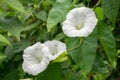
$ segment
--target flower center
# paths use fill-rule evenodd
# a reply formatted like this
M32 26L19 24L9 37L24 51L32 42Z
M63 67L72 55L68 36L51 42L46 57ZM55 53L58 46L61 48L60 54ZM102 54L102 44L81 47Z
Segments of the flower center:
M54 48L51 53L53 55L57 54L58 50L57 49L57 44L55 44Z
M83 26L82 22L81 24L80 24L77 26L76 27L77 30L80 30Z
M42 60L42 57L38 56L36 56L36 58L39 64Z
M57 49L56 49L50 53L53 55L57 54Z

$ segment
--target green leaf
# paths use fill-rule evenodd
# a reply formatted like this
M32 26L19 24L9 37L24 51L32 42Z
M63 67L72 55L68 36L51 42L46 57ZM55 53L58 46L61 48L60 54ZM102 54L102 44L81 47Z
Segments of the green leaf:
M107 68L107 67L104 62L104 61L99 54L96 56L96 57L92 70L92 72L104 74L102 73L108 73L109 71Z
M47 14L44 10L42 11L41 11L35 14L37 18L39 18L41 20L46 22L47 20Z
M58 40L60 40L64 38L65 36L66 35L62 32L63 33L58 33L60 34L56 35L55 39Z
M52 61L55 62L63 62L67 60L68 60L68 53L67 52L63 52L61 55L54 60Z
M4 59L8 57L4 54L0 52L0 62L3 62L1 61L6 60Z
M81 72L80 77L80 79L83 80L89 80L87 76L84 72L81 71L80 74Z
M115 68L116 64L116 59L115 54L116 56L115 52L116 54L116 48L114 36L113 36L109 26L108 27L105 23L101 22L98 22L97 29L98 27L98 38L103 47L108 58L114 68Z
M61 73L60 64L58 63L53 63L49 65L46 70L38 75L36 80L61 80Z
M30 40L22 40L18 42L15 42L11 45L13 45L14 53L18 53L22 51L29 46L30 46L31 42L30 44Z
M106 80L105 74L106 76L106 74L95 73L97 74L93 76L94 78L94 80Z
M10 35L14 35L19 41L20 39L20 34L24 27L23 26L21 22L16 18L9 18L11 19L7 19L4 21L0 21L0 25L2 29L3 30L8 31L8 32L12 34Z
M38 37L37 36L37 41L44 41L48 40L50 36L46 29L40 29L37 35Z
M14 55L14 51L12 46L7 46L5 49L4 53L5 53L6 56L7 54L7 60L8 60L12 59Z
M66 42L68 49L69 52L68 52L72 58L79 66L81 70L81 72L85 73L86 74L90 72L92 68L95 58L96 54L97 42L97 38L93 36L88 36L90 37L84 38L84 39L80 46L77 48L71 50L71 48L73 48L79 45L80 43L80 42L79 38L68 38L66 41ZM70 48L70 52L69 50Z
M23 31L27 31L35 28L38 27L39 23L40 24L39 20L38 22L30 24L30 25L25 26L22 30Z
M6 0L2 0L3 2L12 8L20 12L25 13L26 13L23 6L19 0L8 0L10 1Z
M4 36L0 34L0 42L10 45L10 43Z
M47 21L47 28L49 32L55 25L61 21L64 16L65 18L65 15L67 11L71 6L73 4L70 4L70 2L66 0L65 0L61 2L57 2L52 6L54 7L50 10Z
M19 72L19 71L15 69L13 70L12 70L7 74L3 80L18 80L19 78L19 74L18 76ZM13 75L14 75L14 76L13 77Z
M104 16L103 9L101 7L97 7L95 10L97 18L102 21Z
M113 24L114 26L115 24L116 18L118 13L120 0L102 0L102 7L105 15Z
M21 80L34 80L31 78L25 78L23 79L18 79Z
M24 39L18 42L15 42L11 44L13 46L8 46L5 48L5 52L4 52L7 56L7 58L8 60L13 58L16 53L20 53L21 52L26 48L29 46L30 46L31 42L30 44L30 40L25 39L24 41ZM17 56L17 55L16 54L16 56ZM15 57L15 59L16 59L16 58Z

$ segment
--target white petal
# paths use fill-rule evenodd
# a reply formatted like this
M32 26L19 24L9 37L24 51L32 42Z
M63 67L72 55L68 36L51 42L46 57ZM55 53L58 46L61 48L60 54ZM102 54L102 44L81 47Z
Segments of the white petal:
M77 25L81 24L84 20L85 15L80 13L84 11L83 10L79 8L75 8L73 9L67 14L66 19L66 20L70 20L71 21L76 25ZM79 16L80 15L82 16Z
M50 60L49 59L49 55L50 55L48 47L43 44L42 44L39 42L29 47L24 50L23 58L24 62L23 60L23 65L22 66L24 71L28 73L33 75L37 75L39 73L43 71L47 68L48 65Z
M36 60L37 56L39 58L40 57L44 57L49 55L49 51L48 47L43 44L42 44L39 42L29 47L24 50L23 59L29 59L29 57L32 61L35 57Z
M97 19L94 12L93 13L92 9L86 7L83 7L79 8L75 8L73 9L67 14L66 19L63 23L62 29L63 29L64 34L65 34L70 37L86 37L90 34L91 34L94 29L96 25L98 20Z
M59 55L66 51L66 45L62 42L55 40L51 40L53 41L48 41L44 42L44 46L45 45L49 48L51 56L50 54L49 58L52 60L56 59ZM53 53L54 53L54 54L53 55Z
M42 72L47 68L48 64L49 63L45 63L43 60L40 64L35 63L31 63L31 62L24 61L22 65L24 71L28 73L33 75L37 75Z

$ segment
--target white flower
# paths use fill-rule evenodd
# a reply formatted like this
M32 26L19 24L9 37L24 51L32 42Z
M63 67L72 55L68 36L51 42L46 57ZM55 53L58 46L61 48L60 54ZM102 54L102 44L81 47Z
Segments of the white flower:
M24 71L28 73L34 75L38 75L36 74L40 73L46 69L49 63L49 57L48 59L49 54L49 50L48 47L43 44L42 44L39 42L37 42L37 43L29 47L24 50L23 59L24 60L22 66Z
M66 52L66 45L62 42L55 40L51 40L53 41L47 41L43 43L45 45L49 48L50 52L51 55L49 56L50 60L54 60L55 59L64 52Z
M73 9L67 14L66 19L63 23L62 29L63 29L64 34L65 34L70 37L87 37L94 29L96 25L98 20L97 19L93 10L89 8L85 7L80 7L82 8L75 8Z

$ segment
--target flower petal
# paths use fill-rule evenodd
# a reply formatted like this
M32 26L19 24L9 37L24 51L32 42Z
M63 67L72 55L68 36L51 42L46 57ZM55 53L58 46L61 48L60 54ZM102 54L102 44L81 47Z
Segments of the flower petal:
M62 42L55 40L51 40L53 41L48 41L44 42L44 46L45 45L49 48L50 52L51 55L49 56L50 60L54 60L55 59L61 54L66 51L66 45Z
M22 65L24 71L30 74L35 75L36 75L42 72L47 68L48 64L49 63L45 63L43 60L40 64L35 63L31 63L31 62L24 61Z
M94 29L96 25L98 20L97 19L94 12L93 13L92 9L86 7L83 7L79 8L75 8L73 9L67 14L66 19L63 23L62 29L63 29L64 34L65 34L70 37L86 37L90 34L91 34Z
M37 43L29 47L24 50L23 59L24 60L22 66L24 71L28 73L33 75L37 75L39 73L43 71L47 68L48 65L50 60L49 59L49 53L50 55L48 47L43 44L42 44L39 42L37 42Z

